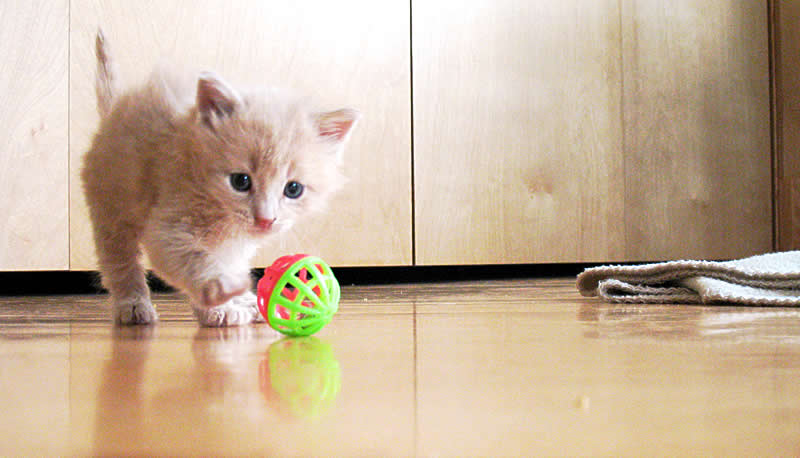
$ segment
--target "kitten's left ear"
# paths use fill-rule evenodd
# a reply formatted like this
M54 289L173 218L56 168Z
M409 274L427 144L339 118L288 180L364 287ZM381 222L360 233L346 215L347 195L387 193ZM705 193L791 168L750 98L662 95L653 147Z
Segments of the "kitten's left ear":
M315 114L315 126L319 137L340 145L344 145L348 139L353 129L361 117L361 113L353 109L343 109L335 111Z
M210 72L204 72L199 75L197 89L196 102L198 111L203 121L213 128L215 121L231 115L241 103L241 99L235 90L223 80L215 74Z

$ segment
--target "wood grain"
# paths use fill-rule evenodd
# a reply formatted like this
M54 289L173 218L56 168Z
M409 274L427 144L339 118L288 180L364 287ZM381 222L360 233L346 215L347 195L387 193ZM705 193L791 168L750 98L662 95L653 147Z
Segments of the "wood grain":
M800 249L800 49L797 45L800 40L800 31L797 26L800 16L800 4L791 1L775 0L773 4L773 23L775 78L775 98L776 146L777 216L778 250L793 250Z
M800 309L664 305L612 305L579 296L572 279L523 279L511 281L450 282L409 285L343 287L340 308L333 321L312 338L282 339L265 324L221 329L199 327L193 320L189 304L178 295L154 295L162 319L157 325L119 328L111 326L106 296L0 297L0 442L3 455L17 456L557 456L796 456L800 446Z
M0 3L0 42L4 43L0 67L0 103L3 108L0 117L0 216L0 270L66 270L69 264L68 223L68 107L67 78L68 0L39 1L11 0Z
M700 1L690 0L673 1L623 0L622 5L623 19L625 212L626 244L625 260L692 258L735 258L770 251L772 247L772 205L767 8L765 2L729 0Z
M468 0L413 3L414 110L416 262L421 265L581 261L617 259L623 256L623 235L618 219L623 213L620 38L618 1L588 1L537 2Z
M420 2L413 7L416 259L419 264L456 264L618 261L740 257L772 249L772 233L769 118L769 76L766 7L762 2L715 1L711 2L681 1L564 2L544 5L510 1L490 2L476 0L464 2Z
M411 219L409 21L408 4L371 2L367 0L272 2L229 2L221 0L182 0L123 2L92 0L72 1L71 68L71 170L72 184L71 215L71 269L79 270L96 268L87 213L77 177L81 159L97 123L93 85L93 37L99 25L103 28L117 61L124 86L142 81L156 64L165 59L188 71L211 69L235 82L291 88L332 109L351 105L364 113L347 149L345 160L349 184L330 206L328 213L305 220L291 233L274 241L257 256L256 264L263 266L282 254L299 251L316 253L334 265L407 265L411 263Z

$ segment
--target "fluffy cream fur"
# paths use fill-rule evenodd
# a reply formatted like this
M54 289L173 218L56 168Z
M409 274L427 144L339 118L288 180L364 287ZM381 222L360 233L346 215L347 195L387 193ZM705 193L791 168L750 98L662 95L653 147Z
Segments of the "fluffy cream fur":
M95 241L104 285L110 291L115 321L120 324L148 324L157 320L141 263L141 247L145 250L157 275L189 295L198 318L203 325L220 326L249 323L258 317L249 272L249 262L261 241L267 236L289 229L299 217L322 208L343 181L340 171L342 149L360 115L352 109L321 113L312 111L305 100L277 90L238 90L212 73L203 73L189 86L165 70L157 70L142 87L118 95L112 65L102 34L98 34L96 45L98 62L97 93L101 124L84 161L81 176L93 226ZM304 192L297 198L288 197L285 189L290 181L301 184ZM250 185L246 191L234 187L232 175L248 176Z

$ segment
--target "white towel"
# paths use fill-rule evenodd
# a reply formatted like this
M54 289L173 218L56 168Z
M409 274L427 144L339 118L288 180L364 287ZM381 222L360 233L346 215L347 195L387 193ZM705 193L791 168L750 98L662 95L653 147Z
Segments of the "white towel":
M703 304L718 303L765 306L800 306L800 250L755 256L739 260L722 262L685 260L630 266L613 265L590 268L578 275L577 286L583 296L598 296L610 302L639 303L670 303Z

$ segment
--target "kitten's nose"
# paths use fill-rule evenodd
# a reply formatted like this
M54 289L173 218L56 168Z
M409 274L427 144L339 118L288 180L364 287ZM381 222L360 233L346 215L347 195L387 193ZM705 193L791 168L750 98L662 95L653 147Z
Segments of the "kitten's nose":
M275 218L270 219L262 218L257 218L259 217L255 218L255 226L260 229L263 230L267 230L271 228L275 221Z

